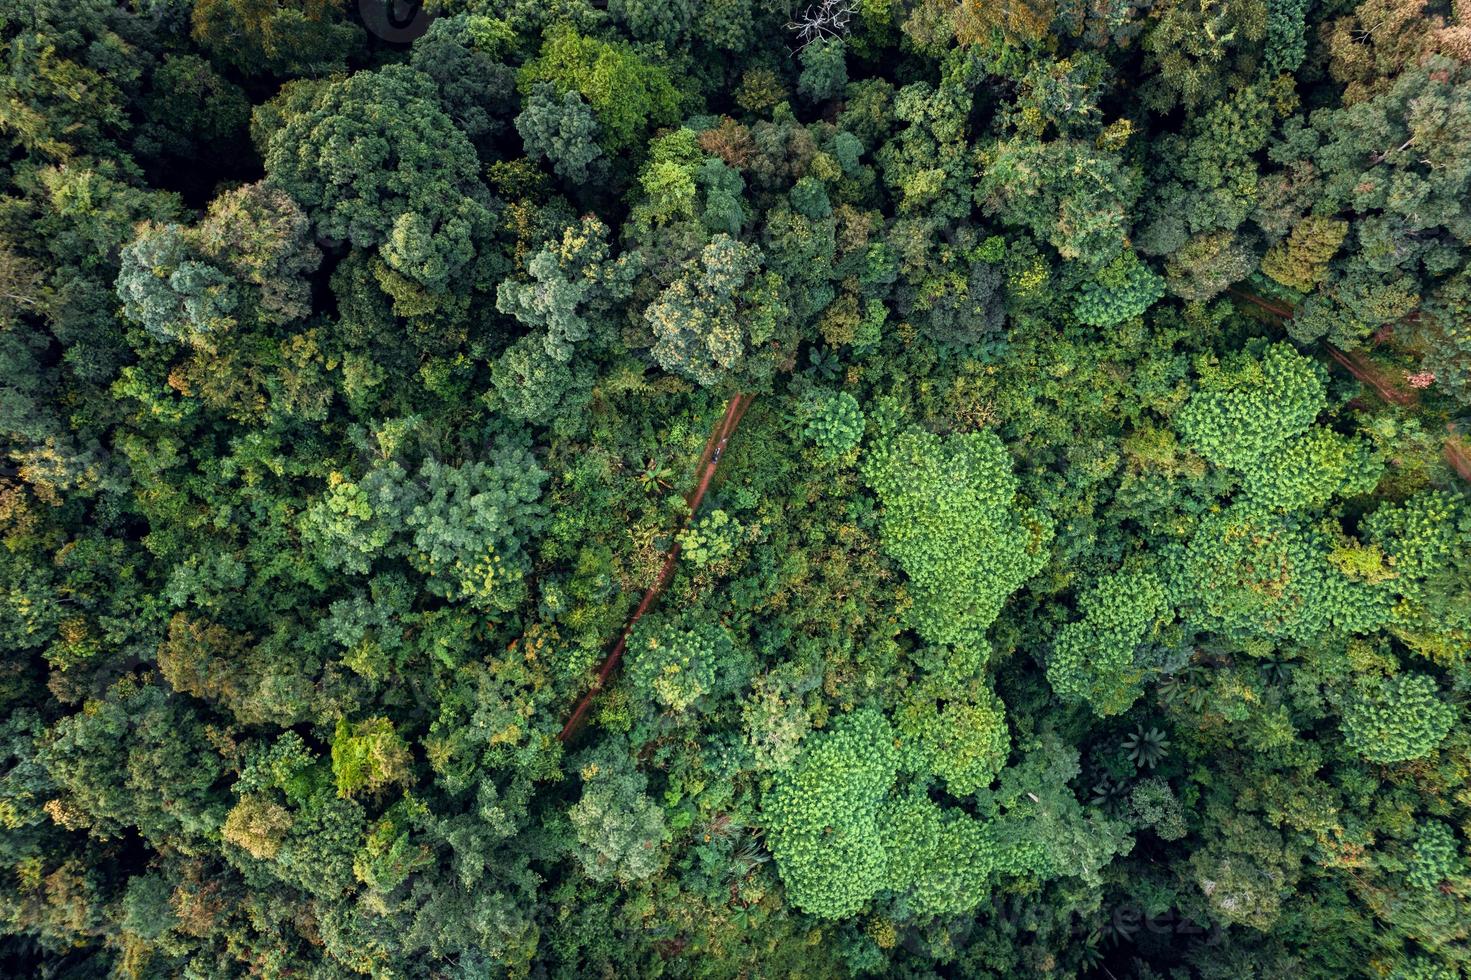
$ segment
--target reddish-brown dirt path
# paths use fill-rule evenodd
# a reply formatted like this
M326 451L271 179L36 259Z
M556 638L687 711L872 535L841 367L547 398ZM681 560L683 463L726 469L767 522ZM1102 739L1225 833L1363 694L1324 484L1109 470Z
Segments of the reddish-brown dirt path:
M1387 402L1406 406L1418 403L1418 398L1415 392L1400 387L1358 352L1346 352L1325 341L1323 345L1329 356ZM1292 309L1240 290L1230 289L1230 293L1255 305L1285 320L1290 319L1294 313Z
M1360 352L1345 352L1325 342L1324 346L1330 357L1387 402L1403 406L1413 406L1419 403L1418 392L1403 388L1389 378ZM1447 424L1449 434L1443 445L1443 453L1448 466L1465 481L1471 481L1471 442L1452 424ZM1285 320L1293 316L1293 310L1246 292L1230 289L1232 295L1249 302Z
M755 396L743 392L731 398L721 419L712 431L696 466L696 483L686 501L688 510L671 538L671 543L655 581L647 590L599 669L591 686L579 701L558 737L560 741L566 742L580 727L597 694L604 689L620 663L632 631L639 619L649 611L672 579L681 548L679 537L697 511L717 471L728 442Z
M1448 424L1447 429L1451 434L1445 442L1443 449L1447 464L1463 479L1471 483L1471 451L1467 448L1468 440L1463 436L1457 433L1453 425Z

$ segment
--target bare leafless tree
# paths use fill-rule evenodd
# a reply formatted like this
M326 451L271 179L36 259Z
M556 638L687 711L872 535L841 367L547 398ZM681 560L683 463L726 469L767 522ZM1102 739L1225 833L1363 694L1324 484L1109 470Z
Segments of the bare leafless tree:
M785 26L796 35L796 45L793 50L794 54L813 42L822 39L838 39L847 35L850 21L857 9L857 0L820 0L804 9L801 15Z

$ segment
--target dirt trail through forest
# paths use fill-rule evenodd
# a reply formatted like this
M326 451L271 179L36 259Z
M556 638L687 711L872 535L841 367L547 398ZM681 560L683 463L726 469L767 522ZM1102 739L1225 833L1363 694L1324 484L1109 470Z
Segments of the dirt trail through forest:
M592 685L579 701L558 737L560 741L566 742L579 728L598 693L603 690L620 663L632 631L640 618L648 612L672 579L681 549L680 536L696 513L718 469L729 439L754 399L754 394L741 393L733 396L727 404L724 415L712 431L696 466L696 484L687 499L686 513L671 537L671 543L657 577L648 589L600 667Z
M1388 377L1359 351L1346 352L1324 341L1324 347L1331 358L1387 402L1406 407L1419 404L1418 393L1411 389L1405 389ZM1471 483L1471 454L1463 444L1466 440L1452 423L1446 425L1448 435L1442 448L1447 464L1464 480ZM1292 309L1240 290L1230 289L1231 294L1275 315L1285 321L1295 315Z
M697 511L717 471L727 443L755 396L743 393L731 397L722 417L710 434L695 470L697 481L687 500L687 513L672 536L670 545L656 580L647 590L599 669L592 685L579 701L558 737L564 743L579 729L597 694L605 688L620 663L634 626L652 607L672 579L681 548L679 537ZM1386 401L1407 407L1418 403L1417 393L1400 387L1358 352L1345 352L1325 342L1324 347L1330 357ZM1445 450L1447 461L1463 478L1471 480L1471 458L1457 445L1454 436L1446 441ZM1293 317L1293 310L1250 293L1231 289L1232 294L1285 320Z

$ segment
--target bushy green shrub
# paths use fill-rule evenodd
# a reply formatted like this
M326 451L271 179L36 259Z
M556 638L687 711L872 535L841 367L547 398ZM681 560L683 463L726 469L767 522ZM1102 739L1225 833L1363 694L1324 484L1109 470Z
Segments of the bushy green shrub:
M729 633L717 624L702 624L692 629L666 628L640 628L630 642L630 679L636 687L664 707L677 712L686 711L715 688L718 670L732 660L734 651Z
M883 505L882 539L885 550L906 572L915 599L909 617L918 633L930 643L982 648L986 632L1009 596L1045 564L1052 526L1044 516L1018 502L1017 482L1004 446L992 431L951 436L944 440L923 430L907 428L879 440L865 458L861 472Z
M1130 814L1139 826L1151 828L1164 841L1178 840L1187 834L1184 810L1168 783L1156 776L1139 781L1130 794Z
M123 305L123 314L160 339L207 345L213 337L234 327L241 302L238 284L224 271L194 255L186 243L182 227L172 224L160 226L145 226L136 239L123 250L116 288Z
M1305 433L1327 404L1321 369L1285 342L1272 345L1259 357L1242 355L1221 365L1201 364L1199 381L1188 403L1175 415L1175 425L1189 446L1214 464L1248 472L1294 437Z
M528 451L503 446L492 462L472 462L453 468L430 458L420 472L425 494L403 517L411 542L410 560L429 576L429 591L491 611L509 611L525 597L525 577L529 564L524 545L545 519L545 507L539 502L541 487L547 476Z
M1171 599L1187 620L1199 628L1241 637L1260 636L1294 639L1305 642L1333 630L1364 634L1383 625L1391 613L1392 596L1376 584L1351 579L1330 561L1334 545L1320 527L1291 516L1282 516L1239 504L1202 520L1182 552L1170 586Z
M550 82L559 93L575 91L591 106L606 136L606 148L610 154L628 150L648 128L676 122L679 97L664 67L650 63L625 44L607 41L580 33L565 22L547 33L538 56L524 64L518 82L523 91L529 91L539 82Z
M1134 252L1126 251L1103 268L1091 279L1084 284L1074 308L1074 315L1083 323L1098 327L1110 327L1141 314L1165 295L1165 280L1140 261Z
M775 274L763 271L764 257L761 249L723 234L717 234L644 311L644 318L655 339L651 352L661 366L709 388L732 376L757 384L768 379L773 368L771 348L788 314Z
M377 71L363 71L319 85L289 88L256 117L256 135L262 147L268 183L287 192L308 213L320 238L349 242L360 248L379 246L389 269L431 291L443 291L460 278L476 256L477 242L492 221L482 194L476 191L479 166L474 148L441 107L431 78L404 65L389 65Z
M849 392L842 391L815 398L804 432L806 438L815 444L828 457L838 457L848 452L861 440L864 430L864 416L856 399Z
M1064 625L1058 634L1047 667L1047 679L1056 693L1066 701L1087 701L1097 714L1104 717L1125 712L1141 695L1145 670L1137 663L1136 652L1142 643L1158 631L1171 610L1163 583L1150 571L1123 571L1101 578L1078 602L1083 619Z
M717 508L697 519L680 533L681 556L696 567L705 567L729 557L742 539L744 530L726 511Z
M331 751L332 766L339 794L344 797L351 797L364 792L371 793L380 792L392 784L409 782L412 757L408 746L395 730L389 718L377 716L358 722L339 719L334 734Z
M892 730L881 714L865 709L842 718L828 731L809 735L795 766L778 774L775 783L763 800L763 817L767 827L769 845L793 905L822 918L838 919L860 911L886 882L885 834L879 819L881 805L895 778L897 761Z
M1390 764L1422 758L1434 750L1445 738L1457 718L1455 709L1441 699L1434 678L1424 674L1408 673L1391 678L1362 682L1343 708L1342 729L1347 744L1370 762Z
M1446 880L1457 877L1464 872L1465 863L1461 856L1459 841L1450 827L1438 820L1430 820L1422 825L1412 847L1412 854L1406 878L1413 887L1428 891L1436 889Z
M957 808L942 808L920 793L913 793L888 802L879 816L886 840L887 870L886 889L894 894L903 914L921 920L938 917L949 918L969 912L989 898L994 849L982 823Z
M1391 612L1391 629L1409 648L1442 664L1463 663L1471 650L1471 543L1471 510L1463 497L1443 491L1432 490L1420 492L1400 503L1382 505L1363 521L1365 540L1382 551L1382 564L1377 572L1387 579L1384 586L1397 596Z
M516 118L515 125L529 157L548 159L557 175L573 182L581 182L589 176L589 169L603 154L597 140L599 130L591 109L576 91L564 91L559 98L551 83L539 82L534 85L522 111Z
M1258 464L1242 474L1245 495L1257 505L1285 511L1301 511L1322 507L1335 496L1355 496L1373 491L1384 472L1383 460L1365 440L1346 436L1321 426L1312 426L1305 434L1293 438L1261 459Z
M922 684L906 698L897 711L894 724L901 750L902 766L911 772L932 774L942 779L949 793L958 797L967 796L990 784L1005 762L1011 746L1004 705L986 683L975 683L969 690L959 691L932 684Z
M611 751L597 754L582 766L583 789L581 797L567 812L576 836L573 851L586 874L594 881L627 883L647 878L660 870L667 859L663 846L668 834L663 810L646 795L647 779L625 759Z
M813 102L820 102L840 94L848 79L845 61L845 45L841 38L820 38L804 46L799 55L801 70L798 81L798 91L805 98Z

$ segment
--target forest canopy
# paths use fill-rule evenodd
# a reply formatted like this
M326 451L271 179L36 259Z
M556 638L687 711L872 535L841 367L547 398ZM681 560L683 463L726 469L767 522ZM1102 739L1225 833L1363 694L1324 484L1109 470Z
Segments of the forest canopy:
M0 976L52 978L1106 977L1115 980L1471 977L1471 8L1469 0L279 0L0 0L0 918Z

